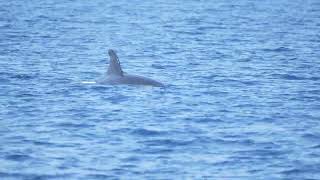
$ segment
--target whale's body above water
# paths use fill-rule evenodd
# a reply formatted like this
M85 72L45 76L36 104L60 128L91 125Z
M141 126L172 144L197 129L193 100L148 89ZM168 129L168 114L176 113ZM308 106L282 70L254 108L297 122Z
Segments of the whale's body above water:
M163 87L164 85L160 82L157 81L150 78L145 77L136 75L132 75L124 73L122 70L119 59L114 50L110 49L108 53L110 57L110 61L107 73L107 77L101 81L100 82L100 83L114 85L126 84L129 85L147 85L152 86Z

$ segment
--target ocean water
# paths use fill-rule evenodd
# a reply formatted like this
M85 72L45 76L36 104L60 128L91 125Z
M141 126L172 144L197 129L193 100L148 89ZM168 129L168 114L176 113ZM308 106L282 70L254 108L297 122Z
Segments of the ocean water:
M259 1L246 0L230 1L177 1L153 0L146 2L135 0L130 1L120 0L114 1L96 0L90 1L52 0L36 1L0 0L0 180L121 179L313 179L320 179L320 0L281 0ZM107 51L110 47L117 51L124 71L153 78L165 84L166 88L134 86L111 86L100 84L85 84L84 81L95 81L104 77L109 59Z

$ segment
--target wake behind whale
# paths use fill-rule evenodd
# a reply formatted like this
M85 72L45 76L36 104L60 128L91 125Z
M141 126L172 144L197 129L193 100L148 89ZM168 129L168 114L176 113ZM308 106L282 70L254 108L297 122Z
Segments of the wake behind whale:
M113 85L119 85L123 84L130 85L144 85L149 86L164 87L164 86L161 82L145 77L136 75L132 75L124 73L121 67L119 59L117 55L114 50L110 49L109 49L108 53L110 57L109 66L107 72L107 77L102 80L97 82L97 83ZM92 83L90 82L83 82L86 83Z

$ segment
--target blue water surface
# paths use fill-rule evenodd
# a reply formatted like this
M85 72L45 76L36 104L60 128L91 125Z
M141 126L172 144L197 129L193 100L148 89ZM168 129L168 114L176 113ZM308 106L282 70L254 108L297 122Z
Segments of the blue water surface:
M67 179L287 179L320 179L320 4L319 0L278 0L260 1L242 0L232 1L152 0L148 1L126 0L107 1L103 0L84 1L78 0L8 1L0 0L0 180ZM111 86L100 84L85 84L84 81L95 81L104 77L109 59L106 51L110 48L117 50L124 72L152 77L166 84L166 88L133 86Z

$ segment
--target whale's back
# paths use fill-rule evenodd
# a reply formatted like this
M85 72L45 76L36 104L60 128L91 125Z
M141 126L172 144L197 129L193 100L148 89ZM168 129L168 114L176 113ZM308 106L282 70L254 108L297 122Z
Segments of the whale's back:
M140 85L146 85L162 87L164 86L163 84L157 81L150 78L145 77L136 75L125 75L120 79L122 79L121 82L125 84Z
M164 86L163 84L157 81L150 78L144 77L142 76L125 74L122 70L119 59L114 50L110 49L109 49L108 53L110 57L109 65L107 73L107 79L106 79L100 82L102 83L115 85L118 84L138 85L145 85L162 87Z

